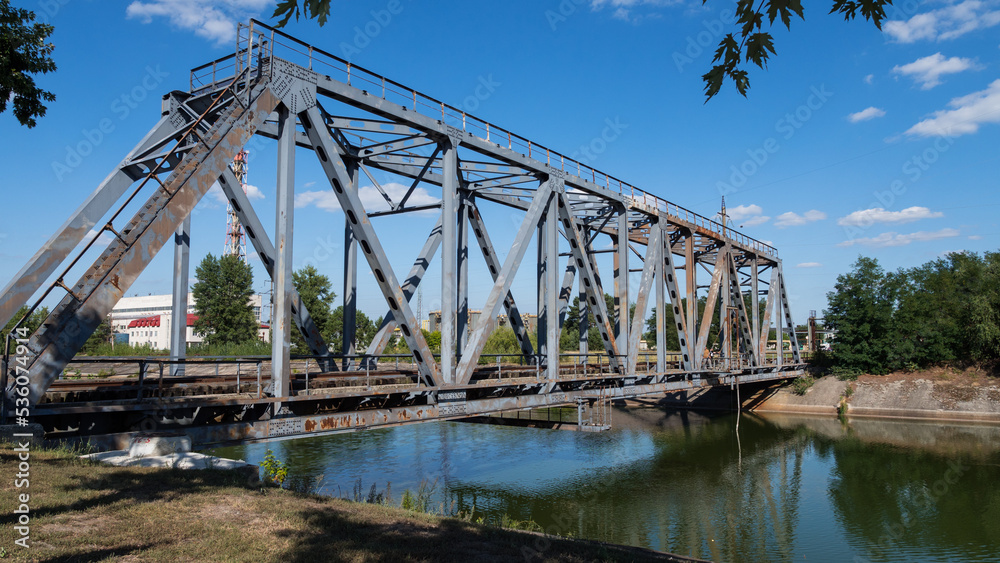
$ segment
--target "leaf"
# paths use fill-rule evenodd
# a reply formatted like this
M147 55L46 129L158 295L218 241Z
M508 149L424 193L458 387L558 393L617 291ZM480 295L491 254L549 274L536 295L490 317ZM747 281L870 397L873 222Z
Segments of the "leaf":
M764 68L769 58L770 54L776 54L773 44L773 37L768 33L757 33L749 37L746 46L746 61L755 63L758 67Z
M295 15L297 22L299 17L299 9L297 0L283 0L278 3L274 12L271 17L273 18L285 15L276 25L277 28L282 28L287 24L293 14Z
M830 11L831 14L838 12L843 14L846 22L852 20L856 17L858 9L866 20L871 21L880 31L883 22L886 16L885 9L885 5L892 5L892 0L862 0L858 1L844 0L835 0L833 7Z
M721 65L714 65L710 71L702 76L705 86L706 103L712 98L719 93L723 84L726 72L725 66Z
M331 0L305 0L311 17L316 18L320 26L324 26L327 21L330 11Z

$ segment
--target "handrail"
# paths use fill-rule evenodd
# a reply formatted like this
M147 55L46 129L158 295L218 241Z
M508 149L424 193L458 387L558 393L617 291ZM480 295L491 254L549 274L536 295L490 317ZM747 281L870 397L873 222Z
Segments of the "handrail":
M323 66L345 76L344 83L361 89L371 95L386 99L395 98L404 107L476 135L481 139L501 147L520 152L526 156L572 174L584 180L625 196L632 202L656 209L693 225L730 238L740 245L776 258L779 252L773 246L734 230L727 226L642 190L622 180L549 148L524 138L508 130L469 114L462 110L309 44L255 19L251 19L250 27L240 23L240 31L246 26L253 34L259 28L270 33L271 51L272 58L277 47L284 47L286 51L304 58L305 66L323 75ZM191 73L211 67L217 73L217 64L228 57L195 68ZM252 34L247 40L252 47Z

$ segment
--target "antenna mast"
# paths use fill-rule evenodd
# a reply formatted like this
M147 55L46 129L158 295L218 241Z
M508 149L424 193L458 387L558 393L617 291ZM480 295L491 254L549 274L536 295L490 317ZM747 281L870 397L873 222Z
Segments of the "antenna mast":
M243 263L248 263L245 233L243 227L240 223L231 202L227 206L227 221L225 247L223 252L224 256L232 255L237 256ZM234 174L240 183L243 193L247 194L247 151L243 150L234 157L232 165Z

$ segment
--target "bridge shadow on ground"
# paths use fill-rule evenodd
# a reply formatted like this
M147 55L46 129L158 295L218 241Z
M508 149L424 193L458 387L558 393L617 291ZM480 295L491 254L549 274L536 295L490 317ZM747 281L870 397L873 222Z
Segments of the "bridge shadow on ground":
M669 393L660 398L644 398L630 399L626 402L648 406L675 409L686 409L712 411L737 411L738 402L742 402L744 410L753 410L775 394L787 383L769 381L749 383L741 385L738 394L735 388L720 386Z
M245 473L217 470L182 471L177 469L121 468L84 462L70 454L39 449L31 451L30 527L31 561L155 560L160 561L385 561L523 561L527 555L535 560L566 562L602 560L619 561L691 561L644 549L570 540L508 530L401 510L387 506L356 503L248 483ZM10 480L0 496L0 545L14 546L18 491ZM19 464L11 444L0 444L0 466L14 468Z

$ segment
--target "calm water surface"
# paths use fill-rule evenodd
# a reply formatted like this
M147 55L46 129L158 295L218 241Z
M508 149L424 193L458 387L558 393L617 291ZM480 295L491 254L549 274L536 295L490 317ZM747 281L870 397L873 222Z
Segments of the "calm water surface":
M710 416L653 409L615 409L613 431L589 433L452 423L433 423L325 437L212 449L215 454L259 463L268 448L289 464L293 479L320 479L320 493L350 497L359 479L366 494L373 483L383 492L389 482L396 504L405 489L416 490L422 482L435 484L435 507L474 512L491 520L502 515L538 522L548 533L634 545L719 561L961 561L1000 562L1000 426L858 419L845 423L830 418L783 415L742 415L736 432L737 415Z

